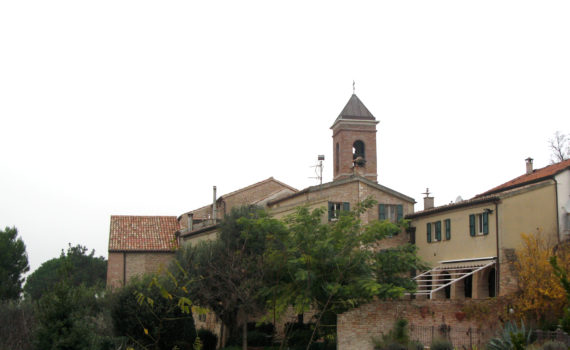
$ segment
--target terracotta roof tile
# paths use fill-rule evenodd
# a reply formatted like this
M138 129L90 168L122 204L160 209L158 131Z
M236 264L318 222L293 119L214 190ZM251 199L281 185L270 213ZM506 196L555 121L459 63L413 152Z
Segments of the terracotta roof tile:
M109 251L171 251L177 248L177 242L175 238L175 232L180 228L176 216L111 216L109 243Z
M500 199L498 196L488 195L490 196L477 197L467 200L463 200L459 202L449 204L435 207L421 211L416 212L409 214L405 216L406 220L438 213L470 206L475 205L481 204L489 202L496 202Z
M529 174L525 174L511 180L489 190L476 196L479 197L497 193L517 187L536 182L544 180L552 177L557 174L566 169L570 169L570 159L538 169Z

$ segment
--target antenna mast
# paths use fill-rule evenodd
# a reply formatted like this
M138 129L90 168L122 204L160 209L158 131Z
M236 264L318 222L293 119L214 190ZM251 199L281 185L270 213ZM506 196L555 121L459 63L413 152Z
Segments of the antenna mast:
M316 177L310 177L310 178L319 180L319 185L322 185L322 180L323 166L323 162L325 158L324 155L318 155L318 164L313 166L311 166L315 168L315 171Z

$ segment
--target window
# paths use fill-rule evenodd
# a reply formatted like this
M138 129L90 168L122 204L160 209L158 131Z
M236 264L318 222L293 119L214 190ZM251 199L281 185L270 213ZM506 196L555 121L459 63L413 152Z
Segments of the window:
M335 170L338 174L339 170L339 160L340 154L339 156L340 150L339 143L336 143L335 158Z
M328 217L329 221L335 221L339 219L341 211L349 211L350 209L350 204L347 202L329 202L328 205Z
M431 233L431 225L432 225L431 223L427 223L427 229L426 227L427 235L427 241L429 244L432 240Z
M469 230L471 236L482 235L487 235L489 232L488 221L488 217L489 213L486 211L480 214L469 214Z
M206 322L207 319L206 314L199 314L198 317L199 321L204 322Z
M399 204L397 205L383 204L379 204L379 220L383 221L384 220L388 220L393 223L399 222L403 217L403 205Z
M441 221L436 221L438 222L434 222L435 232L435 241L441 241Z
M464 278L464 294L465 298L472 298L472 293L473 279L473 275L471 274Z
M353 160L358 159L356 158L361 157L363 159L365 159L365 147L364 143L360 140L358 140L354 142L353 147Z
M566 230L569 231L570 231L570 213L567 213L566 216Z
M446 240L450 240L451 238L451 224L450 219L445 219L445 238Z

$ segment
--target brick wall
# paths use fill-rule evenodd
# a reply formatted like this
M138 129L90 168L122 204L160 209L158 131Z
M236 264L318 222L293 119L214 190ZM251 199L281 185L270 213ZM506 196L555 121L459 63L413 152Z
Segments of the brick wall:
M462 315L455 315L465 306L478 301L440 300L400 300L398 301L376 301L365 305L338 316L338 326L337 330L338 342L338 350L360 349L359 350L373 349L372 338L381 338L382 334L387 334L393 327L395 321L399 318L407 319L411 328L433 330L436 337L442 324L450 327L453 343L469 342L469 336L466 332L469 328L482 330L478 337L472 340L474 344L479 343L479 349L490 338L499 327L499 320L484 322L466 319L458 320ZM431 344L423 344L428 347Z
M344 122L340 122L335 128L333 135L333 174L334 180L340 179L350 175L353 171L352 169L353 161L352 146L355 141L360 140L365 144L365 155L366 163L363 169L361 169L368 179L373 181L377 181L377 162L376 139L376 125L365 125L351 124ZM337 155L336 146L337 142L339 145L339 151Z
M174 252L110 252L109 255L107 277L107 287L112 288L123 287L125 274L127 282L135 276L144 274L157 272L162 268L167 268L174 257Z
M108 268L107 275L107 288L117 288L123 286L124 260L124 253L120 252L109 252L107 267Z

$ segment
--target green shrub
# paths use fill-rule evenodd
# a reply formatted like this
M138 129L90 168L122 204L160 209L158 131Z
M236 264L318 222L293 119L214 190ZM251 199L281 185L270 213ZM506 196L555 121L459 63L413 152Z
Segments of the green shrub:
M214 350L216 349L218 337L212 332L210 330L204 329L200 329L197 333L199 338L200 338L202 345L202 350Z
M540 349L543 350L567 350L568 348L564 343L556 341L549 341L545 343L544 343Z
M523 349L527 345L531 343L531 339L532 331L530 330L527 332L523 321L521 319L521 326L519 327L516 323L508 322L504 325L502 330L500 334L496 337L491 339L487 344L487 350L500 350Z
M111 303L111 314L115 331L117 335L129 338L141 348L171 349L176 346L181 349L191 348L196 336L196 332L192 315L181 312L176 300L165 298L157 287L148 287L152 277L148 275L142 279L135 279L114 294ZM137 292L144 294L145 298L141 304L137 299ZM149 297L153 304L148 304Z
M408 321L405 319L397 319L392 328L387 335L383 335L381 339L373 338L372 341L374 345L374 350L407 350L409 349L414 350L419 349L423 350L423 345L418 342L410 342L409 338L408 329Z
M445 339L434 339L431 344L430 349L433 350L454 350L453 345L449 340Z
M417 341L412 341L408 343L408 345L407 349L410 350L424 350L424 346L421 342Z

